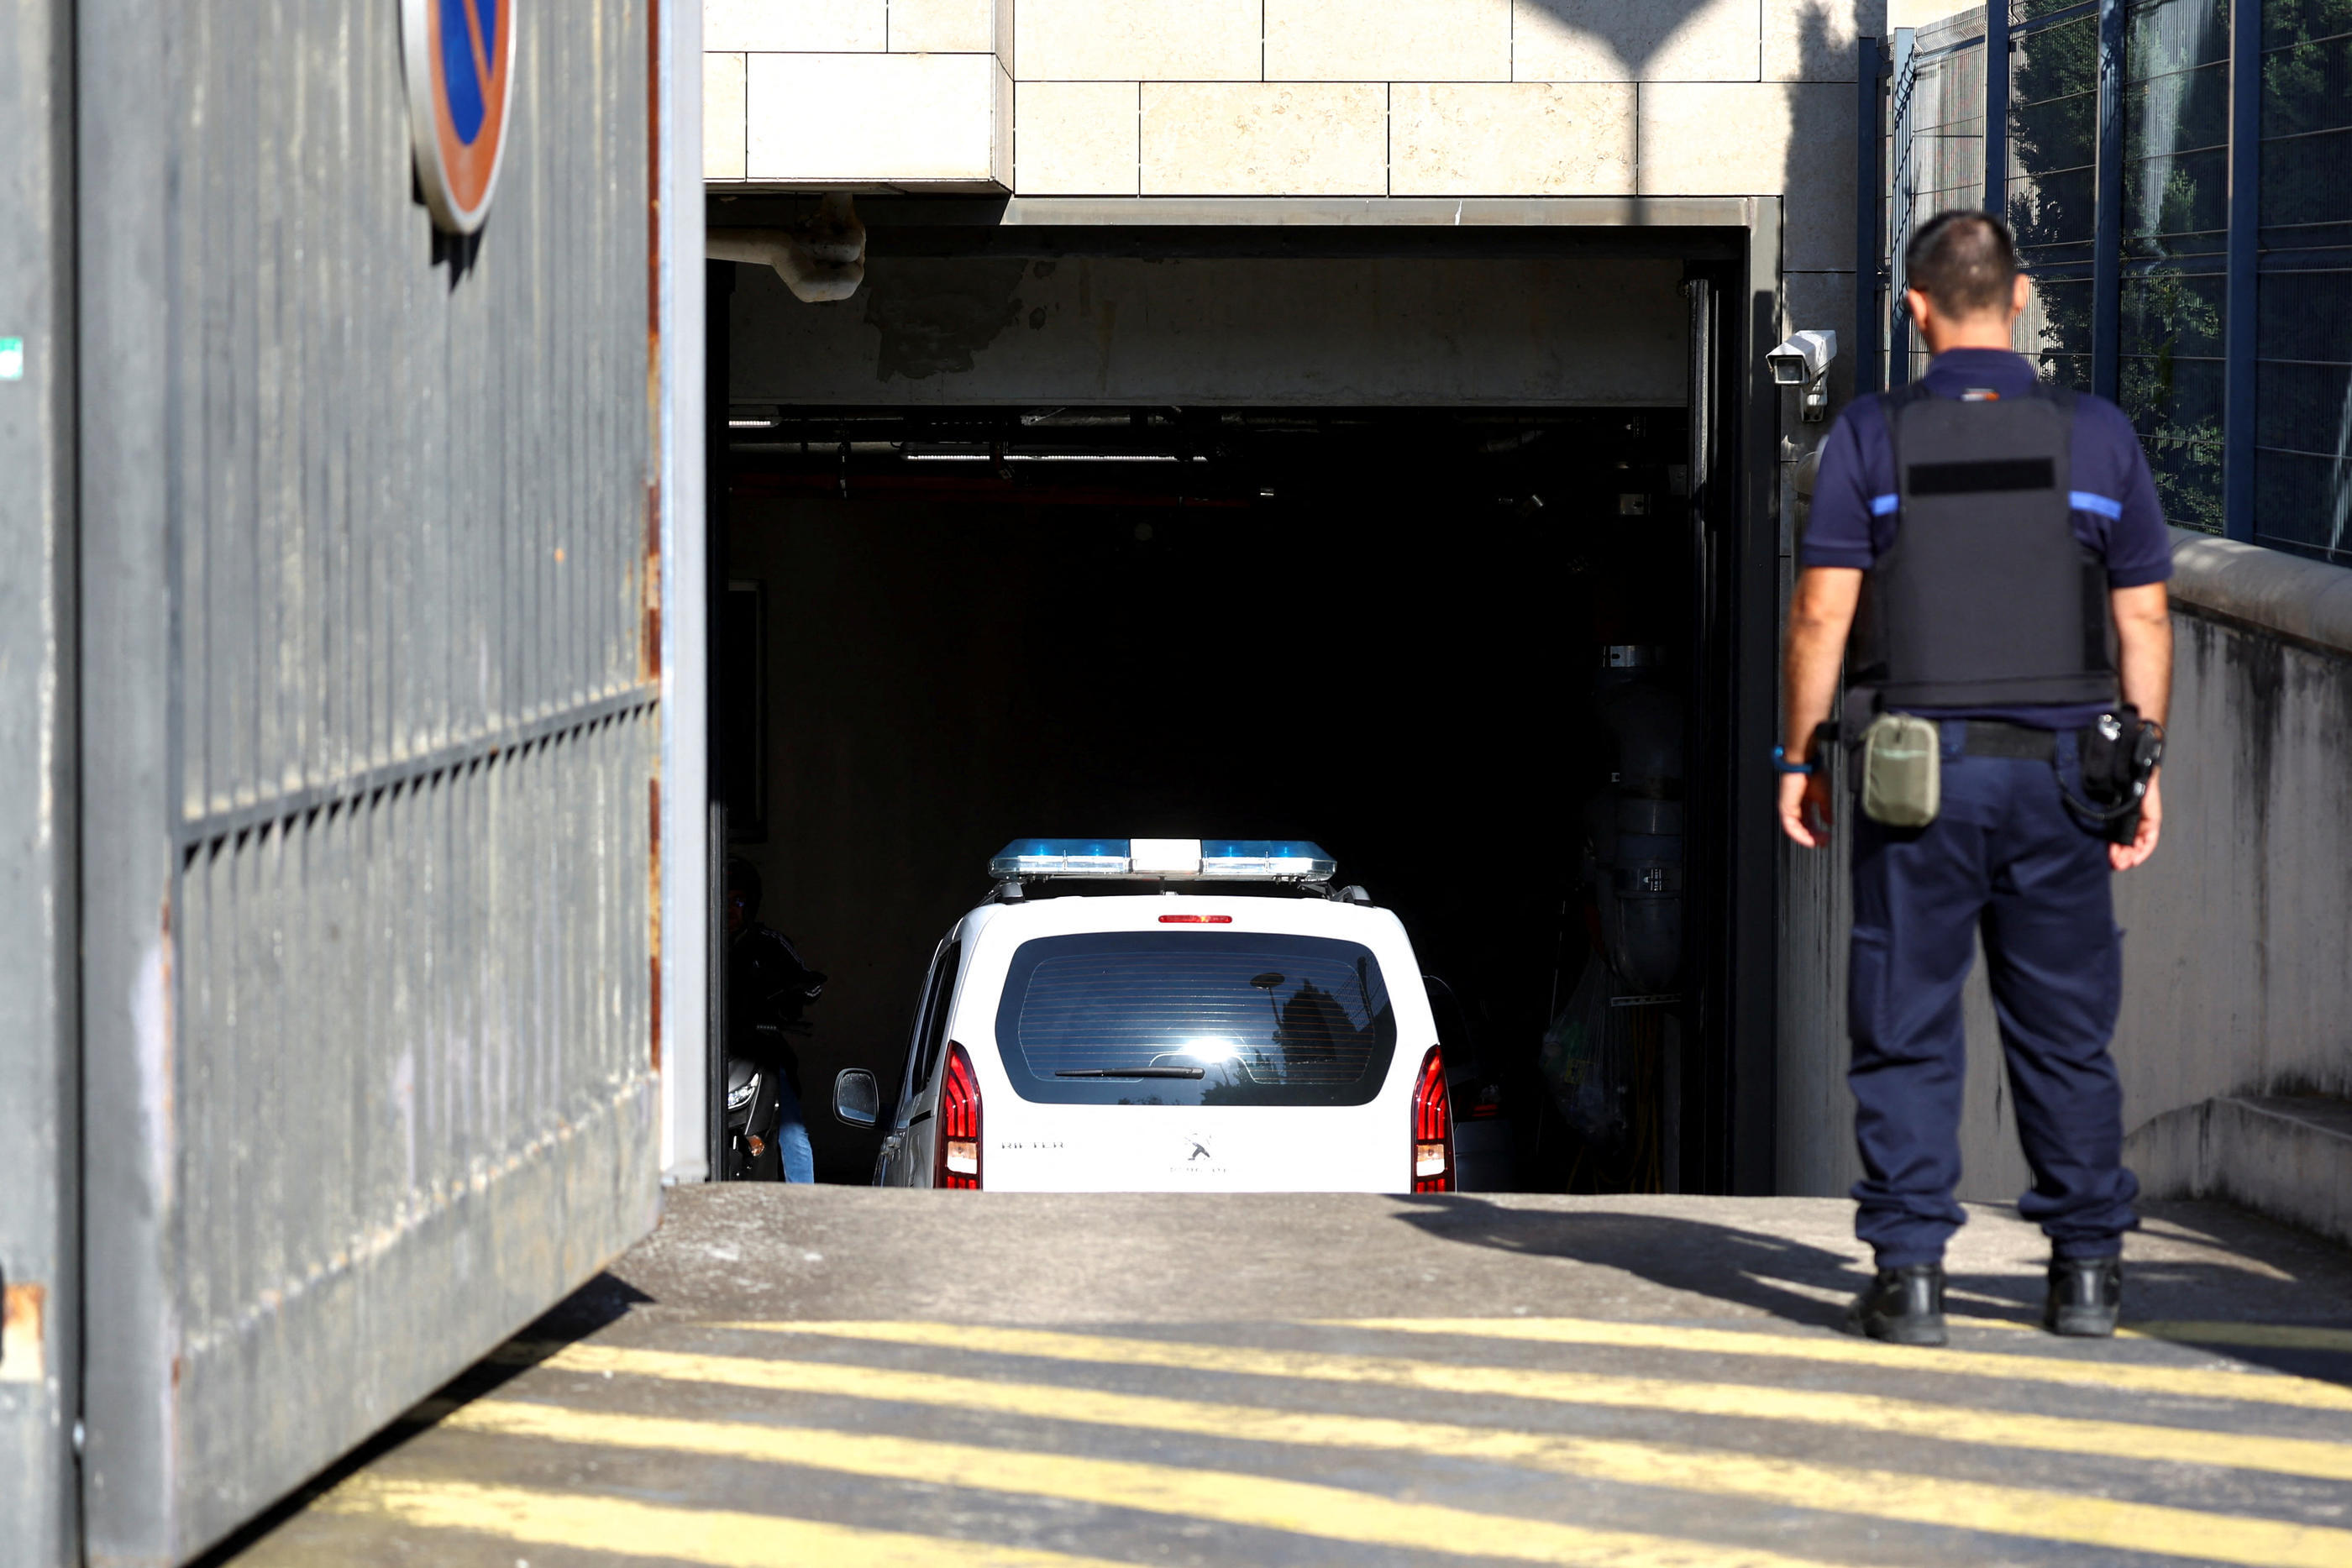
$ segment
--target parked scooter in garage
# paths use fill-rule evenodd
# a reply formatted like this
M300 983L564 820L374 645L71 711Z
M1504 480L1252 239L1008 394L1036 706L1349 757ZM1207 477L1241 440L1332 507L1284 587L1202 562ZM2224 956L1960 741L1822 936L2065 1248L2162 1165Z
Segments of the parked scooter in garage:
M729 1057L726 1103L727 1135L723 1180L781 1181L786 1179L780 1138L783 1094L790 1086L787 1075L797 1055L783 1042L785 1033L806 1034L809 1026L797 1021L788 1025L767 1024L753 1027L751 1054ZM805 1000L814 1000L822 985L805 987Z
M807 967L784 935L757 921L761 893L758 873L747 861L736 856L727 865L729 1093L727 1150L721 1179L813 1181L813 1158L800 1098L798 1055L787 1037L810 1033L803 1012L821 997L827 977Z
M782 1070L774 1065L764 1070L747 1057L730 1057L728 1063L726 1111L727 1135L723 1179L732 1181L782 1179L781 1152L774 1139L779 1108L777 1087Z

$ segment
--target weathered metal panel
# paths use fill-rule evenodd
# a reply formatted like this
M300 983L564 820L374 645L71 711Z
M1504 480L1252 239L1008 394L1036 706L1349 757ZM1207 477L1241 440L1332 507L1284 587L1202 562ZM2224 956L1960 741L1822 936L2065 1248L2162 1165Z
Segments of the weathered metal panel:
M0 207L12 216L0 226L0 338L18 342L0 364L0 1568L49 1568L77 1552L71 1426L79 1404L76 1002L72 615L73 412L70 37L67 10L53 0L8 0L0 12Z
M257 1473L292 1481L370 1428L354 1409L383 1418L606 1260L629 1219L642 1223L656 1155L648 1067L646 944L652 712L639 707L341 806L193 847L179 883L181 1169L190 1176L177 1208L184 1275L177 1295L178 1465L204 1494Z
M648 517L655 493L647 0L599 0L519 16L513 110L497 198L478 239L439 239L412 192L396 6L344 0L236 0L199 7L89 0L80 7L83 290L92 300L83 404L110 410L86 441L85 649L89 797L87 1091L94 1115L87 1230L100 1374L90 1383L85 1502L93 1562L184 1561L309 1475L556 1298L650 1225L657 1199L653 954L657 737Z

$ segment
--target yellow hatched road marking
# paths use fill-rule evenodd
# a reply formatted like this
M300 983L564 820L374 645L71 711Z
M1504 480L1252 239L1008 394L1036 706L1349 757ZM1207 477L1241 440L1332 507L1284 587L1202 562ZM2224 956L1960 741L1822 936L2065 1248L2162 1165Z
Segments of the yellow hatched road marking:
M391 1519L407 1526L481 1532L520 1542L627 1556L660 1558L725 1568L772 1568L777 1563L822 1563L829 1568L933 1568L944 1561L982 1568L1128 1568L1107 1560L964 1540L875 1530L730 1511L703 1511L571 1491L556 1492L456 1481L394 1480L363 1474L340 1485L312 1506L332 1513Z
M1423 1362L1397 1358L1276 1351L1178 1342L920 1322L738 1323L716 1326L830 1336L1035 1358L1345 1383L1689 1414L1806 1423L2002 1448L2032 1448L2124 1458L2158 1458L2340 1479L2352 1478L2352 1445L2165 1426L1989 1411L1961 1406L1824 1391Z
M446 1425L478 1432L600 1446L717 1456L896 1480L917 1477L925 1482L1119 1508L1381 1547L1607 1568L1817 1568L1824 1562L1741 1546L1581 1527L1392 1499L1330 1486L1228 1472L815 1428L574 1411L553 1406L483 1399L454 1414Z
M1378 1331L1770 1357L1889 1368L1902 1371L2109 1388L2119 1391L2352 1411L2352 1388L2290 1375L2098 1362L2061 1357L1897 1347L1851 1338L1813 1338L1770 1333L1671 1327L1644 1323L1571 1319L1372 1319L1335 1321L1327 1325ZM2223 1343L2277 1344L2276 1339L2249 1339Z
M839 1364L772 1361L581 1345L556 1355L547 1364L581 1373L613 1373L870 1399L1243 1441L1351 1448L1501 1463L1591 1479L1734 1496L1859 1516L2235 1563L2352 1563L2352 1532L2063 1493L1726 1453L1675 1445L1546 1434L1429 1422L1297 1412L1047 1385L1011 1383ZM2352 1479L2352 1448L2339 1453L2346 1477Z
M2118 1332L2127 1336L2180 1343L2352 1353L2352 1330L2300 1325L2182 1321L2179 1322L2153 1322L2133 1325Z

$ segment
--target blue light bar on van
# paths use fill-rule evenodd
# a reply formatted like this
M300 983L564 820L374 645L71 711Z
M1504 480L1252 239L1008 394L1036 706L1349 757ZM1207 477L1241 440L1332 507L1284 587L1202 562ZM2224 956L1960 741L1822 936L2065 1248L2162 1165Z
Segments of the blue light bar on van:
M1014 840L990 861L990 874L996 879L1073 877L1328 882L1336 873L1336 862L1318 846L1308 841L1243 841L1054 839Z
M1252 877L1313 882L1329 881L1336 873L1336 862L1322 848L1309 841L1203 841L1202 846L1202 876Z
M1125 877L1131 873L1128 840L1030 839L1013 841L991 861L990 871L992 877L1055 876Z

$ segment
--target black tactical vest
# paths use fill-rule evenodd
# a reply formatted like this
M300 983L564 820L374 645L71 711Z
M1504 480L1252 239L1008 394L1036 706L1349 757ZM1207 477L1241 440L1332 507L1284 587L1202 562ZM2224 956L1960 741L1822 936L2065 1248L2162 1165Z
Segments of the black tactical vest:
M1968 401L1933 395L1916 383L1881 398L1900 489L1890 500L1899 509L1895 538L1866 576L1852 654L1854 685L1874 689L1880 706L1908 709L2115 703L2118 695L2109 592L2104 561L2074 538L2070 520L2070 455L2074 402L2071 390L2043 386L2022 397Z

